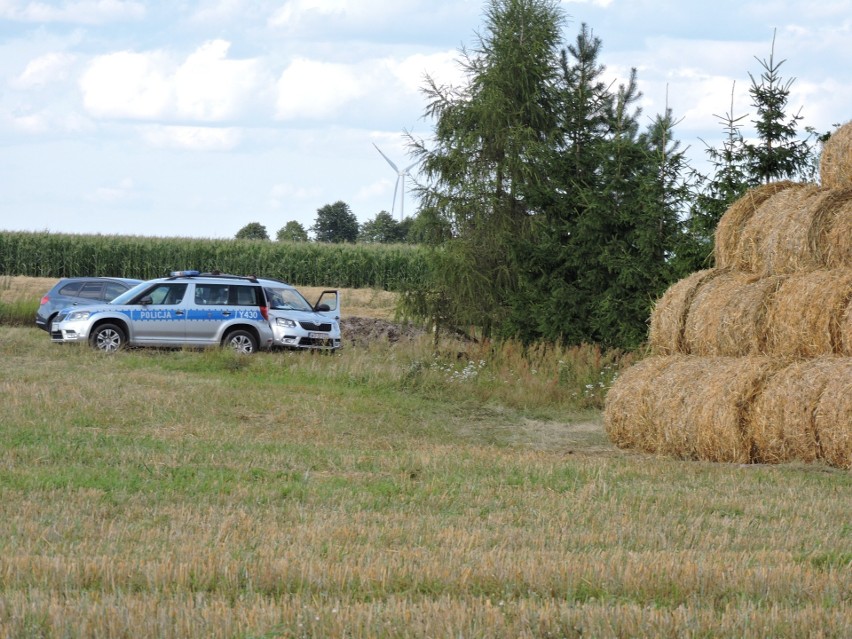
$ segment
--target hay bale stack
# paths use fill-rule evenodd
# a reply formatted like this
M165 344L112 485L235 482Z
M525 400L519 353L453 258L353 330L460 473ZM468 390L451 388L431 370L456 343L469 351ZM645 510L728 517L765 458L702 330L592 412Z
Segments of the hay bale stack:
M852 122L848 122L837 129L825 143L823 149L820 161L820 177L823 188L840 188L852 186Z
M852 126L851 122L836 132L824 149L821 167L823 189L811 184L781 182L752 189L729 208L716 228L716 268L699 271L672 286L658 301L650 317L649 344L654 355L621 374L607 396L604 417L606 432L617 446L688 459L735 462L821 461L837 467L852 469Z
M766 352L779 357L810 358L833 354L841 354L844 350L843 336L844 318L852 298L852 269L837 269L797 274L786 278L773 297L766 318Z
M840 468L852 468L852 358L831 357L789 361L766 357L725 357L667 356L648 358L628 370L615 383L607 398L604 414L605 426L610 439L618 446L677 458L739 463L776 463L796 460L808 462L821 461Z
M843 362L838 366L838 370L830 379L824 389L816 409L814 421L815 431L820 444L821 458L831 466L852 470L852 358L843 358Z
M694 296L685 321L681 353L712 356L741 356L764 353L766 349L767 324L766 319L767 310L776 292L784 281L784 276L758 277L752 274L731 271L704 283Z
M815 421L816 411L828 382L838 375L838 369L843 367L843 358L819 358L796 361L780 371L769 380L755 402L751 412L750 429L754 445L754 461L765 463L776 463L797 460L812 462L821 458L820 441L817 435Z
M751 188L746 194L734 202L727 210L719 222L715 234L715 255L716 265L720 268L732 268L736 266L737 262L739 239L743 228L762 204L771 197L788 188L799 188L804 185L789 181L780 181Z
M683 342L685 323L693 300L702 284L727 272L719 269L709 269L696 272L671 286L657 302L651 314L649 334L649 345L654 353L660 355L671 355L687 352Z
M763 357L738 358L728 357L669 356L650 358L636 365L617 380L607 397L604 415L607 434L618 445L685 459L699 459L711 461L745 463L752 461L752 441L748 428L750 407L770 376L783 365L779 361Z

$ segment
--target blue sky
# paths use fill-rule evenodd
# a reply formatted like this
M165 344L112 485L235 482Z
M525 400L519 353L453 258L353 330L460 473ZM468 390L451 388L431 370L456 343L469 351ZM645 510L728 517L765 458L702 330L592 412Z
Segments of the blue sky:
M432 124L422 118L425 103L420 92L426 72L445 84L461 82L456 61L460 47L473 44L482 24L484 0L0 0L0 229L156 236L231 237L248 222L261 222L272 236L290 219L311 227L321 206L343 200L362 222L391 207L396 175L372 145L377 144L400 167L410 163L402 132L428 137ZM600 59L613 81L625 81L632 66L637 66L645 121L669 104L681 121L675 133L700 166L705 142L716 145L722 133L717 117L734 109L735 115L752 114L748 96L749 74L760 74L758 59L768 58L774 30L783 77L794 78L791 110L802 107L803 123L824 132L852 117L852 0L788 1L564 0L566 42L572 41L584 21L604 43ZM416 201L408 195L404 213L416 211Z

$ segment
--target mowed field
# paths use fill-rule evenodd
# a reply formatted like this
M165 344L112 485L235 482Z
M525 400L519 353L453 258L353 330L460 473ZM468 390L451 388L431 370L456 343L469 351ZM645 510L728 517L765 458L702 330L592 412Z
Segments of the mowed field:
M620 451L607 442L596 405L597 377L607 378L611 360L593 348L523 350L444 342L436 352L430 340L350 346L337 355L275 352L240 358L224 351L133 350L106 357L81 347L55 345L35 327L0 325L0 635L6 637L418 637L849 637L852 619L852 474L820 465L751 466L674 460ZM389 318L394 304L384 294L346 292L352 315ZM1 292L8 300L44 293L44 282L16 281Z

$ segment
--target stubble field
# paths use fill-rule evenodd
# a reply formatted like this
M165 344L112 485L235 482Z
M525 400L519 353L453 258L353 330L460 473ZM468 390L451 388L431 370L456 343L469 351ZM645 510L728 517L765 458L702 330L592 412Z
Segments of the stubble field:
M276 352L241 358L219 351L130 351L106 358L85 349L53 345L37 328L0 326L0 637L839 637L848 637L852 612L852 475L820 465L747 466L680 461L618 451L606 440L594 397L614 363L594 348L536 351L447 343L436 353L429 339L353 346L334 356ZM367 315L380 296L367 296L359 315Z

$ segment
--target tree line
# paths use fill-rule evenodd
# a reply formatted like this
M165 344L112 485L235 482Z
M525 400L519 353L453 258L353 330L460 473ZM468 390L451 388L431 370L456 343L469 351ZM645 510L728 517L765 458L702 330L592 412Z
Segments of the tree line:
M276 234L276 241L293 242L310 242L309 230L313 235L315 241L325 243L375 243L379 244L408 243L414 244L421 243L424 237L422 221L409 217L397 222L388 211L381 211L372 219L360 224L348 204L341 201L318 208L314 225L307 229L298 221L288 221ZM234 239L261 240L271 240L266 227L258 222L252 222L239 229Z
M649 118L640 111L636 68L621 85L607 83L601 57L603 43L585 23L570 42L563 36L567 18L557 0L486 0L483 25L471 47L460 50L464 82L459 86L446 86L426 77L424 115L434 126L429 141L408 136L409 148L420 165L420 180L414 189L420 205L416 216L398 223L385 210L361 226L344 201L320 208L311 231L318 242L411 242L428 246L429 279L403 292L402 309L407 315L453 329L472 327L483 336L631 348L645 341L650 307L669 285L693 271L712 266L713 232L723 212L750 188L776 179L814 180L820 143L828 138L803 125L800 112L788 113L792 79L783 78L773 39L768 59L755 58L761 71L750 77L751 114L735 114L735 104L718 120L724 134L721 146L705 148L710 168L706 174L691 167L675 131L678 121L670 108ZM309 232L295 221L278 230L278 240L307 241ZM265 228L253 222L236 236L267 238ZM757 135L745 137L745 125L751 124Z
M783 79L773 45L769 59L758 59L761 73L749 77L756 139L743 136L744 116L730 112L720 119L726 134L723 147L706 149L712 170L705 176L691 167L674 133L677 121L669 106L642 125L636 69L617 87L605 81L601 39L584 23L572 42L563 42L564 15L557 0L490 0L485 7L484 24L472 48L460 51L465 80L461 86L447 87L427 77L425 114L435 125L429 142L409 137L410 149L421 162L420 217L429 221L425 236L431 244L431 282L404 295L405 310L413 316L431 319L436 325L471 326L483 335L576 344L586 342L630 349L645 341L650 307L670 284L695 270L711 266L714 228L727 207L754 185L780 179L813 180L817 164L817 134L810 128L800 137L801 114L788 115L791 81Z

